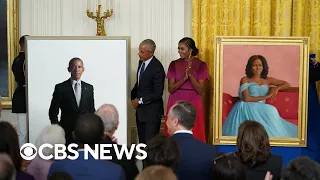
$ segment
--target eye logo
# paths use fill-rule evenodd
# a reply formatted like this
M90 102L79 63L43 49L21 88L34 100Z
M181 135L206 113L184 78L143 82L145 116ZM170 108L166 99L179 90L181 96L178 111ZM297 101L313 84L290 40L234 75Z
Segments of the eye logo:
M31 160L35 158L37 154L37 148L35 147L36 146L30 143L25 143L27 144L23 144L20 149L20 155L21 155L23 159L27 160Z

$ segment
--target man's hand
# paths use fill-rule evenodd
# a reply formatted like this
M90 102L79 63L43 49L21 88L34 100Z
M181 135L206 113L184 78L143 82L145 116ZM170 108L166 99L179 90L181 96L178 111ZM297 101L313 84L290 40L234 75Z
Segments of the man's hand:
M265 178L265 180L272 180L273 176L270 171L267 171Z
M314 66L317 62L316 58L310 58L310 61Z
M132 104L135 110L137 108L139 104L139 101L136 97L133 101L132 99Z
M111 138L113 142L118 144L118 140L115 136L111 136L113 137Z

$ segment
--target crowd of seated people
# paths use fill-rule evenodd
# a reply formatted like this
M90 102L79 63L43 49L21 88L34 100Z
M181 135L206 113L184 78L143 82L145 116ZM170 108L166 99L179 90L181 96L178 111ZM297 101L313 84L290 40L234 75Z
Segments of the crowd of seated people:
M292 160L284 169L281 156L271 154L268 134L262 125L255 121L249 120L241 124L238 130L236 152L229 153L218 156L215 147L194 138L192 131L196 118L196 111L193 105L184 101L178 101L169 111L166 123L170 136L158 135L148 141L145 150L149 156L142 161L143 167L140 173L136 165L136 160L130 159L97 160L90 156L88 160L84 160L83 145L88 144L93 148L95 144L108 143L117 144L114 134L119 124L119 115L116 107L110 104L105 104L98 109L95 114L84 114L79 117L75 125L74 134L74 139L78 146L79 158L75 160L44 160L38 156L30 161L23 160L20 154L18 138L16 131L11 124L5 121L0 121L0 180L23 179L48 180L80 180L84 179L137 180L245 180L273 179L294 180L313 180L320 179L320 165L306 156ZM66 142L64 131L59 125L50 125L43 128L36 140L36 148L45 143L54 144L62 144ZM44 149L44 153L48 155L54 153L53 149ZM112 156L117 155L110 148Z

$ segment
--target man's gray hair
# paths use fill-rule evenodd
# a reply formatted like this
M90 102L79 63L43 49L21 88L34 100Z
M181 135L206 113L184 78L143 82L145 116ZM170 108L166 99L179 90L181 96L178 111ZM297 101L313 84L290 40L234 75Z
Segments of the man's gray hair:
M65 144L66 142L64 129L60 126L56 124L52 124L54 125L48 125L44 127L38 136L36 140L35 146L38 148L42 145L46 143L53 145L56 144ZM42 152L45 156L54 155L54 148L49 148L45 147Z
M183 101L177 101L175 105L171 108L170 112L172 116L177 118L180 125L181 125L187 129L190 130L193 128L196 120L196 110L194 106L189 102Z
M119 115L117 110L115 106L111 104L105 104L98 108L98 110L94 113L97 115L102 119L104 126L105 131L107 132L111 132L116 129L117 126L119 121Z
M146 39L144 40L139 44L142 46L146 46L148 50L149 51L153 53L154 53L156 49L156 45L154 41L150 39Z

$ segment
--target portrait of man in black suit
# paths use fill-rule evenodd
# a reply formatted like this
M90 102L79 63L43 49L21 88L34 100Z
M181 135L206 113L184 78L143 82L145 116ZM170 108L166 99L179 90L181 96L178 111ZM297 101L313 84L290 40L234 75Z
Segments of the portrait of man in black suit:
M151 138L160 133L161 118L164 114L163 101L162 97L163 95L165 76L165 72L163 66L159 60L154 56L156 45L154 41L150 39L146 39L140 43L139 48L139 58L140 56L139 65L137 71L137 80L134 87L131 92L131 98L133 107L136 109L136 121L138 132L139 139L139 143L145 143Z
M68 73L70 71L71 77L65 81L56 85L53 94L49 111L49 117L52 124L59 124L65 130L66 136L66 145L73 143L73 138L72 134L76 121L81 114L90 113L95 113L94 94L94 89L92 85L85 82L81 80L81 76L85 69L83 63L83 61L79 58L72 58L69 62ZM58 119L59 109L61 110L61 114L60 121Z

